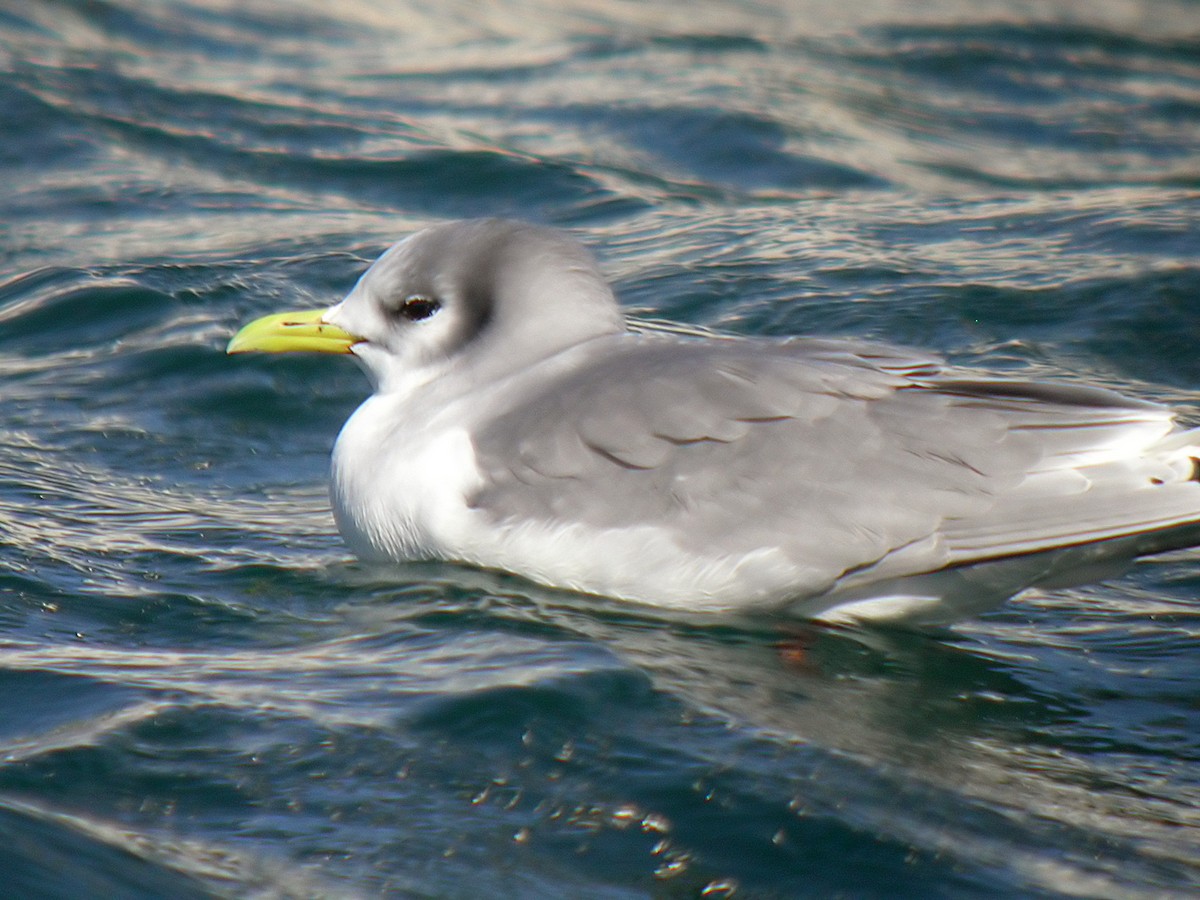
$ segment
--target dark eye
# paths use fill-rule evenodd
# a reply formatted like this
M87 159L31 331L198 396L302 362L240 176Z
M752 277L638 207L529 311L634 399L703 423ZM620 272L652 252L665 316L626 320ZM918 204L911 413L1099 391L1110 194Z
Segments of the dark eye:
M435 299L421 295L414 295L405 299L399 310L400 315L411 321L418 321L430 318L441 308L440 302Z

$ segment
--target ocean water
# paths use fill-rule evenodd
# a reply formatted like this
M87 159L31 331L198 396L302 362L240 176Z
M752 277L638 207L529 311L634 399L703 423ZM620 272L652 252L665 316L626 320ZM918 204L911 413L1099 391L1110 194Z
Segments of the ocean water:
M888 339L1013 374L1104 384L1200 416L1200 6L1189 0L864 2L557 0L341 0L0 0L0 897L26 898L586 897L1184 897L1200 892L1200 555L1183 552L1097 586L1029 594L942 634L813 630L777 617L670 616L647 607L537 588L517 578L446 565L362 566L341 545L325 495L329 447L368 384L345 359L223 355L230 333L257 314L336 302L380 250L421 225L459 216L510 215L569 228L592 247L631 313L747 334L828 334Z

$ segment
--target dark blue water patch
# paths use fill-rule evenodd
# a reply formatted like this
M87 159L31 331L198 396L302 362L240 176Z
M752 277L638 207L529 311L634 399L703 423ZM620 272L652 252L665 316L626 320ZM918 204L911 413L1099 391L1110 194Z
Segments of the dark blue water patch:
M17 85L5 81L0 83L0 106L5 112L6 139L0 149L0 168L8 172L8 179L15 179L23 172L44 172L47 167L85 166L94 161L94 139L82 124L75 122L72 116Z
M953 287L927 288L924 293L925 314L952 316L996 337L1019 335L1025 340L1058 335L1065 322L1073 322L1082 316L1086 322L1086 290L1083 286L1050 288L1017 289L977 284L967 284ZM1077 302L1062 302L1069 297Z
M431 150L409 153L390 159L300 157L268 151L231 151L213 146L207 138L165 139L148 134L154 153L173 152L163 144L179 142L191 146L178 148L202 168L214 168L227 175L233 172L262 183L331 193L374 206L418 211L423 215L470 217L489 215L524 215L562 205L583 203L608 194L608 190L573 167L552 160L486 150L472 152Z
M1129 61L1136 60L1144 68L1161 72L1166 61L1195 65L1200 45L1193 35L1153 36L1135 29L1120 31L1073 22L1048 21L961 23L950 25L894 25L868 29L867 34L876 38L881 46L874 58L880 63L938 76L949 73L957 84L964 65L990 72L997 61L1018 63L1042 73L1066 74L1079 71L1113 76L1129 71Z
M873 44L865 49L855 47L828 64L860 68L864 78L886 77L895 88L881 97L870 83L842 88L846 105L866 112L928 148L937 159L913 159L913 164L944 176L996 189L1068 189L1091 185L1136 184L1194 187L1200 175L1192 164L1199 74L1194 39L1161 40L1049 22L872 29ZM1042 149L1055 157L1016 165L1004 147L1027 155ZM978 150L968 157L958 151L964 139ZM1064 107L1064 91L1068 91L1072 102Z
M467 217L490 215L529 215L530 211L586 202L609 191L573 167L550 160L484 150L471 152L430 150L391 160L296 160L265 155L257 158L260 175L269 181L286 180L309 188L322 187L335 193L387 207L418 210L424 215Z
M1033 190L1046 193L1076 191L1105 186L1138 187L1156 186L1165 189L1191 190L1200 187L1200 173L1180 172L1158 172L1140 169L1135 159L1123 162L1102 162L1103 175L1087 174L1012 174L949 161L919 162L914 164L942 176L972 183L996 192L1025 192Z
M690 56L697 55L704 57L714 54L725 56L739 54L759 55L771 52L776 47L773 43L757 36L742 33L713 31L708 33L690 33L686 32L619 35L583 35L577 38L578 45L584 57L605 58L643 54L648 49L664 50Z
M308 289L294 285L295 276L319 278L304 260L295 263L246 263L244 276L186 267L101 272L75 269L42 269L13 279L0 287L0 349L10 352L9 377L30 382L25 393L45 384L60 412L55 416L60 434L99 411L120 411L120 420L106 419L104 426L108 438L128 428L155 434L189 433L199 440L216 435L216 423L227 421L266 434L284 424L295 432L297 423L310 423L324 448L369 388L357 368L346 361L314 357L230 358L225 355L223 338L213 347L207 330L203 342L187 343L189 333L200 327L190 310L226 305L232 298L262 294L268 301L282 294L305 294ZM328 279L350 284L360 265ZM231 318L227 338L240 323ZM52 369L43 365L46 358L58 360Z
M243 360L225 353L224 348L195 344L185 344L146 348L116 353L105 361L105 375L115 383L131 388L133 392L145 396L153 396L154 391L164 396L160 403L177 404L188 399L188 385L209 380L222 381L222 376L236 376L240 373L234 367ZM310 363L297 370L287 369L291 358L284 358L285 371L292 376L305 372L317 373L321 370L305 357L300 361ZM202 389L195 392L203 396L211 396L209 391ZM282 386L281 381L270 385L270 390ZM115 398L118 402L128 402L128 396Z
M176 311L173 299L168 295L125 281L114 282L96 278L90 273L82 271L54 270L11 281L2 289L4 295L15 298L7 303L0 296L0 312L5 326L0 333L0 346L23 355L39 355L69 347L77 350L105 345L160 322ZM30 287L40 288L32 298L26 294ZM18 293L27 295L16 300Z
M452 751L440 760L436 747L419 747L394 734L367 729L344 728L316 739L260 755L264 772L279 773L272 792L238 831L243 839L293 847L298 840L310 850L302 850L300 859L320 862L325 873L336 878L343 874L374 893L407 895L456 894L464 883L489 893L518 896L556 896L576 885L584 894L611 895L603 885L598 892L566 862L547 857L541 867L520 852L515 837L524 816L511 805L516 792L503 786L504 774ZM322 831L317 843L304 838L314 826ZM470 772L455 768L455 763L475 763ZM494 791L483 797L482 790L490 783ZM325 827L332 820L341 823L335 828Z
M916 743L915 752L937 759L938 749L925 746L924 739L929 718L937 719L946 736L971 733L984 725L990 732L1013 741L1028 741L1031 736L1077 718L1084 706L1082 699L1060 696L1031 678L1024 668L998 664L976 655L969 644L964 646L916 637L913 647L896 641L893 635L882 671L868 678L840 664L824 670L828 677L854 677L883 684L902 684L913 706L909 709L896 709L883 717L896 732L910 734ZM922 709L922 716L913 719L910 709Z
M1160 204L1148 197L1129 197L1127 202L1118 202L1116 208L1101 216L1087 216L1071 229L1072 245L1085 250L1115 256L1140 256L1147 259L1186 267L1192 265L1196 240L1192 219L1199 207L1196 198L1184 193L1172 193L1163 194Z
M86 269L40 270L13 278L9 284L0 286L0 310L5 299L44 292L43 283L51 284L74 277L129 281L144 288L169 295L183 309L208 311L225 317L231 337L238 327L257 314L309 306L313 308L330 305L340 299L386 245L361 244L359 253L336 246L348 242L343 234L327 238L290 239L282 236L272 243L255 245L253 256L242 257L233 252L208 248L185 255L170 251L168 255L122 265L97 264Z
M19 223L36 234L60 233L60 223L83 224L98 229L113 228L116 222L142 227L142 236L149 232L158 216L169 221L190 214L199 218L221 210L241 209L246 216L258 213L277 215L306 207L292 199L235 189L207 191L169 186L145 178L143 169L121 176L111 175L84 183L75 182L69 173L14 196L7 205L10 223ZM77 253L56 254L55 258L79 262Z
M124 73L117 65L58 66L30 66L19 70L32 89L64 101L62 115L73 114L78 124L111 128L135 128L129 133L151 142L157 133L160 143L169 138L210 138L214 147L270 151L304 157L353 151L369 138L380 136L382 125L345 114L336 104L328 108L296 106L195 88L164 85L153 80ZM415 140L426 146L421 129L390 116L386 129L397 142L409 147Z
M582 210L601 209L609 219L614 212L625 210L636 213L650 209L647 197L665 205L699 208L718 207L735 200L742 192L687 177L686 173L671 172L665 175L659 172L626 165L612 165L588 161L577 165L600 178L619 182L622 190L631 193L593 197L575 205L576 209L561 217L546 219L550 222L568 223L581 216Z
M878 175L854 168L834 159L797 153L786 146L792 135L775 119L756 113L689 106L598 105L574 102L522 109L522 117L543 122L548 128L577 130L587 134L602 131L663 162L666 167L647 170L616 166L590 155L569 165L577 175L606 173L632 185L653 183L685 199L718 198L723 190L785 192L885 187L886 181ZM399 79L408 89L386 104L390 116L398 109L413 120L429 114L444 115L448 108L444 100L427 98L420 89L425 73L403 74L390 79L380 76L382 83ZM452 109L459 117L508 119L513 110L490 104L455 102ZM482 80L492 89L499 76L470 70L439 73L438 82L469 83ZM603 200L636 203L636 194L612 197L602 193L593 203ZM662 178L663 171L672 172L675 183Z
M725 791L718 778L706 783L704 803L693 797L663 803L656 807L675 810L671 849L689 859L689 867L710 872L751 892L764 891L767 896L957 897L990 895L1006 878L962 871L954 857L907 843L902 836L891 836L849 826L842 816L793 812L797 797L788 802L762 796L738 796L738 791ZM611 866L612 859L600 859Z
M259 272L263 278L276 279L265 284L277 294L287 294L287 300L295 305L297 298L312 298L313 305L332 304L345 296L368 267L390 244L373 242L363 244L357 240L344 248L345 236L337 235L328 239L282 245L277 248L278 258L235 260L230 265L235 276L231 286L235 290L242 289L244 301L255 301L259 292L257 282L246 278L246 272ZM201 295L197 298L204 306L220 306L219 299ZM397 232L394 241L406 235ZM277 311L263 307L262 312Z
M397 71L374 71L354 76L352 82L360 85L421 83L474 82L490 85L527 82L547 78L567 78L581 61L642 56L648 51L675 52L694 59L728 58L743 54L763 54L771 51L772 44L753 36L721 33L619 35L582 32L569 37L569 53L549 60L525 61L514 59L495 64L471 60L450 68L404 69ZM361 93L351 97L337 92L310 96L325 102L350 103L357 107L386 107L395 100L394 91ZM280 86L295 89L296 84Z
M1143 209L1162 211L1164 196L1157 191L1147 190L1123 194L1114 192L1115 199L1108 202L1087 202L1089 194L1082 195L1077 202L1046 206L1030 194L1007 195L983 201L952 197L930 200L926 215L909 214L898 217L886 216L864 222L857 226L865 239L890 247L901 248L935 247L956 241L983 248L1008 245L1016 238L1046 242L1047 248L1065 245L1072 248L1089 237L1093 228L1124 214L1129 220L1140 220ZM974 263L968 250L961 258L953 254L928 266L928 274L956 272L963 263ZM1056 279L1068 274L1061 267L1072 260L1061 255L1054 262ZM1037 257L1029 258L1030 267L1040 272ZM1109 195L1097 193L1096 197L1107 199ZM1172 215L1179 214L1172 203Z
M0 587L11 588L0 607L6 638L40 644L52 641L78 646L94 642L151 646L172 649L204 641L204 635L227 633L243 629L257 621L253 614L242 614L229 602L205 603L193 596L154 593L155 574L171 567L158 558L146 569L139 568L140 560L124 566L123 560L93 558L90 568L72 567L30 552L25 556L37 576L36 580L14 578L10 573L0 572ZM124 582L126 596L114 596L118 591L103 592L95 585L105 581ZM110 577L114 568L120 573L119 579Z
M117 646L144 651L174 652L220 646L228 650L293 646L304 641L321 620L320 611L305 611L299 615L288 614L283 603L279 609L263 609L253 604L254 597L245 598L239 605L237 596L210 597L182 592L190 582L212 585L198 577L203 568L192 560L172 560L168 554L136 553L118 567L128 596L118 596L117 588L106 593L84 589L85 578L76 572L73 589L60 591L52 600L26 605L19 618L14 609L7 635L33 641L60 640L76 644ZM104 566L113 564L111 560L97 560L92 578L99 581ZM166 582L176 589L155 591Z
M70 815L59 815L0 795L0 870L3 874L3 892L8 896L25 900L65 900L82 897L106 897L127 900L160 900L165 897L195 900L220 896L213 887L184 872L145 858L109 835L102 838L100 830L81 827Z
M696 267L681 267L673 265L662 270L637 273L636 280L615 282L614 288L622 303L628 307L650 310L655 317L676 321L707 322L753 297L756 308L762 310L777 308L775 302L799 291L798 279L785 287L781 285L778 276L753 263L734 263ZM754 323L746 323L747 328L752 328Z
M330 593L340 594L348 601L353 600L356 605L365 603L370 592L347 581L345 566L302 567L253 559L235 558L223 561L212 559L205 561L209 573L217 575L224 590L258 611L260 617L274 616L330 623L341 620L344 614L335 612L328 600ZM418 578L407 584L398 572L396 577L380 589L390 601L389 606L412 605L424 602L440 608L444 591ZM406 616L402 618L418 629L424 629L420 618Z
M107 601L97 601L94 594L85 593L79 588L89 575L84 566L49 554L43 547L17 544L8 539L3 545L19 562L19 566L6 566L0 572L0 587L11 589L0 606L11 629L5 633L36 640L52 637L68 641L77 639L96 622L96 613L114 607Z
M387 589L376 592L374 603L401 604L410 609L404 616L406 622L419 627L448 632L485 630L489 633L564 643L578 642L586 640L563 623L547 621L537 616L528 599L514 593L504 597L494 597L491 592L447 583L437 594L426 599L414 597L422 584L418 580L401 596Z
M174 399L165 421L188 432L220 426L225 434L236 435L246 453L280 451L289 456L316 452L327 454L344 423L371 390L358 368L339 360L319 359L315 361L270 358L262 360L228 362L234 369L223 376L220 388L191 391Z
M1158 167L1175 161L1191 165L1193 134L1183 130L1169 137L1156 128L1154 120L1167 118L1172 126L1181 125L1179 111L1193 118L1200 116L1200 105L1171 100L1169 117L1148 107L1139 111L1140 127L1130 127L1130 111L1127 104L1112 104L1110 108L1078 112L1066 118L1056 111L1015 111L948 110L938 113L941 124L946 131L990 135L998 141L1022 146L1024 152L1040 149L1058 150L1066 154L1091 156L1091 163L1106 165L1105 173L1078 178L1078 183L1104 185L1159 183L1167 185L1188 179L1187 173L1163 172L1147 168L1149 163ZM981 173L979 178L991 181L1006 180L1014 185L1037 178L1029 173L1020 177ZM1070 179L1054 175L1053 183L1070 184Z
M3 322L22 313L18 306L22 307L36 305L35 297L44 297L74 286L87 279L89 273L79 269L63 267L45 267L12 275L0 285L0 315L4 316Z
M695 754L708 744L718 758L727 732L716 722L692 721L681 727L678 743L665 734L652 740L639 738L641 719L648 714L622 702L620 717L580 713L577 706L526 692L525 698L491 692L474 697L469 707L442 710L446 720L430 735L428 721L420 722L425 741L436 740L449 778L475 771L473 806L488 805L509 813L510 830L529 834L528 854L575 855L578 867L592 876L637 883L656 871L686 892L728 878L748 889L818 896L849 890L872 897L868 884L887 884L890 895L927 896L931 880L953 894L971 886L971 876L959 877L952 862L906 841L847 824L845 814L834 814L830 794L845 773L834 777L827 762L816 768L824 782L810 802L791 796L814 762L806 751L742 747L736 769L727 769ZM775 770L780 752L793 760L792 777L757 785L749 772ZM829 866L829 847L839 847L839 866ZM583 809L574 798L587 798Z
M643 198L632 195L611 194L598 194L578 201L563 209L546 213L544 223L564 228L583 227L600 227L627 222L632 218L649 210L650 204ZM679 200L683 203L693 203L695 198L685 192L685 196ZM604 171L596 168L593 173Z
M142 692L76 675L70 675L35 669L6 669L0 669L0 706L5 711L0 720L0 748L11 745L15 741L103 717L124 707L141 696Z
M1123 779L1103 773L1128 771L1134 761L1139 765L1165 772L1171 770L1179 783L1200 787L1200 779L1195 775L1193 766L1200 762L1200 749L1196 745L1195 728L1200 722L1200 715L1190 709L1186 698L1173 698L1173 702L1129 697L1122 691L1111 689L1087 692L1092 703L1103 703L1106 707L1104 716L1083 716L1056 729L1047 729L1040 737L1044 744L1087 759L1095 772L1079 776L1090 789L1117 792L1115 782ZM1167 807L1171 799L1147 787L1141 789L1147 798L1153 797Z
M714 185L745 190L769 189L787 190L841 190L886 187L886 181L876 175L832 160L798 154L786 148L789 133L777 120L753 113L691 107L605 107L581 106L542 114L551 119L570 118L577 126L592 130L601 122L606 130L658 158L667 168Z
M234 434L256 442L248 452L269 447L303 453L316 448L326 452L344 422L369 393L370 387L358 368L347 360L305 356L227 357L222 350L194 346L163 348L122 355L106 367L104 377L115 391L95 406L102 408L115 405L127 410L127 419L145 431L168 436L190 435L207 445L220 435ZM127 393L116 394L118 384L145 393L147 403L131 404Z
M666 747L631 746L619 737L645 720L649 710L661 705L631 673L598 673L529 690L492 690L437 705L435 714L426 714L414 722L421 743L438 747L438 753L413 766L410 776L435 785L458 784L463 812L473 820L506 822L506 836L528 834L530 847L519 851L526 857L554 859L564 852L574 857L590 879L604 870L610 882L638 883L660 864L653 851L668 823L643 829L638 820L656 821L653 805L636 805L637 784L667 770L673 772L672 782L687 781L696 764ZM632 689L638 701L630 708L619 701ZM635 776L627 765L649 770Z
M77 19L77 24L90 25L104 37L128 40L149 50L181 44L184 33L177 18L163 16L153 17L145 10L131 9L128 5L104 0L55 0L47 6L56 7L63 20ZM186 34L190 42L198 43L210 52L221 46L205 42L203 32Z
M1102 318L1082 336L1083 345L1091 352L1110 360L1123 371L1134 377L1194 389L1200 386L1200 360L1195 351L1195 326L1200 314L1200 268L1185 268L1152 273L1128 282L1116 281L1091 286L1080 294L1072 290L1066 292L1068 300L1075 308L1090 315L1102 312Z
M623 708L626 715L634 715L633 709L654 705L654 696L645 677L631 670L592 673L551 684L496 688L459 697L444 697L429 701L421 715L413 721L412 728L457 741L468 741L479 748L491 744L503 745L520 740L530 731L552 731L564 740L591 720L603 717L600 711L615 707Z
M1056 697L1057 714L1028 722L1031 730L1024 740L1052 755L1059 747L1090 761L1077 777L1097 780L1124 767L1110 767L1108 757L1121 753L1147 767L1174 770L1178 782L1200 783L1195 763L1200 760L1200 744L1197 740L1200 717L1189 676L1190 650L1195 641L1195 610L1181 608L1177 627L1172 628L1170 615L1148 619L1131 611L1082 607L1066 626L1057 626L1046 646L1021 648L1029 662L1021 666L1022 676L1037 692ZM1147 796L1158 796L1151 788L1145 788Z
M814 276L800 287L795 280L761 273L747 278L704 279L705 286L691 295L668 299L667 313L677 303L686 309L690 301L712 309L701 321L712 322L722 330L753 336L789 337L796 336L856 337L909 346L933 354L978 339L981 333L975 320L959 315L946 299L954 291L939 285L931 285L914 276L904 288L880 297L876 286L863 284L866 297L847 297L844 282L855 275L837 272L826 287L820 285L823 276Z
M1089 92L1104 88L1126 91L1129 78L1151 77L1157 84L1195 84L1188 69L1196 63L1198 46L1193 37L1160 38L1065 23L1035 22L930 26L900 26L872 29L867 34L878 42L871 49L850 51L847 56L856 63L933 81L957 93L970 92L1002 98L1018 106L1060 103L1064 78L1072 79L1078 96L1096 96ZM1183 65L1172 70L1163 65L1167 60Z
M1200 290L1200 277L1192 269L1171 269L1122 277L1087 279L1050 287L1024 287L971 283L930 284L915 280L897 287L887 298L875 297L869 304L820 295L748 309L745 328L769 334L848 334L870 336L902 344L947 352L975 342L995 343L1015 340L1057 347L1075 354L1088 355L1137 379L1190 387L1200 382L1200 370L1190 364L1188 333L1195 316L1193 299Z
M308 727L295 725L289 730L287 718L264 715L255 724L217 705L168 707L83 743L63 747L11 764L0 771L0 794L34 791L49 802L69 806L86 799L89 808L103 815L121 814L127 820L137 817L138 809L171 808L181 819L221 821L247 801L253 801L263 788L263 776L253 777L258 771L255 753L281 742L299 741Z
M31 624L30 620L57 608L57 602L66 596L74 596L74 592L67 592L47 583L36 558L28 555L9 533L0 544L7 557L0 568L0 629L4 635L14 638L23 637L33 640L44 637L43 622Z
M66 23L93 29L116 44L128 42L150 53L200 50L209 58L228 61L267 58L278 64L296 58L281 37L317 37L328 46L335 46L349 39L356 32L340 18L324 16L300 8L209 8L202 3L186 4L186 15L109 0L54 0L40 5L54 10L55 15L38 15L43 31L56 30Z
M364 156L356 152L364 132L342 117L270 106L261 109L239 98L174 91L122 75L110 68L83 67L41 73L41 78L66 81L54 89L68 95L81 95L84 123L107 132L115 144L178 163L183 159L200 171L213 171L221 177L301 190L306 196L322 191L376 206L415 209L451 216L518 213L589 201L612 192L576 168L553 159L497 150L449 151L419 140L402 124L393 125L394 146L385 158ZM317 153L313 133L338 148ZM294 149L279 149L290 142Z
M188 4L189 20L206 24L228 42L230 34L237 37L232 42L243 49L245 58L261 59L265 47L269 57L283 63L311 65L311 56L307 48L292 49L279 39L283 36L299 39L308 39L326 50L348 50L364 36L364 29L349 22L345 16L330 15L294 5L278 6L227 6L216 3L212 9L201 4ZM182 30L178 33L185 43L190 44L193 34L190 30Z
M25 9L20 11L4 8L0 10L0 27L5 34L20 35L35 35L41 37L51 37L53 34L52 30L35 21L31 16L19 14L23 12L27 13L31 10Z

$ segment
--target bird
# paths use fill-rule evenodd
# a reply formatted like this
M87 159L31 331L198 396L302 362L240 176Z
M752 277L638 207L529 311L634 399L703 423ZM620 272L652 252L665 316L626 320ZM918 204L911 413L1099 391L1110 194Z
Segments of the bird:
M949 365L936 355L857 338L734 336L629 322L591 253L564 231L512 219L442 221L412 233L379 256L341 301L325 309L265 315L236 332L226 352L313 352L351 355L363 368L374 390L344 425L332 450L330 494L335 521L348 547L363 561L438 560L506 572L550 587L696 613L771 613L827 622L941 626L981 614L1027 589L1077 585L1119 574L1136 558L1200 544L1200 429L1183 429L1166 406L1083 383L1025 380Z

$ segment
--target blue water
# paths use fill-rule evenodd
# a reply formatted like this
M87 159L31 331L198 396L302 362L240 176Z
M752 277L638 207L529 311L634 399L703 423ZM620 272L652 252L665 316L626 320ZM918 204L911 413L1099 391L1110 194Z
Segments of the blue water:
M516 578L437 564L372 569L353 561L336 535L326 496L327 455L340 424L368 390L355 366L332 358L225 357L232 330L260 313L334 303L382 248L417 227L453 216L512 215L569 228L594 249L631 313L750 334L838 334L891 339L1004 372L1105 384L1200 415L1200 7L1187 0L875 3L574 0L266 2L262 0L0 0L0 896L19 898L1188 896L1200 891L1200 556L1184 552L1099 586L1027 594L946 634L814 632L782 619L671 616L630 604L539 589Z

